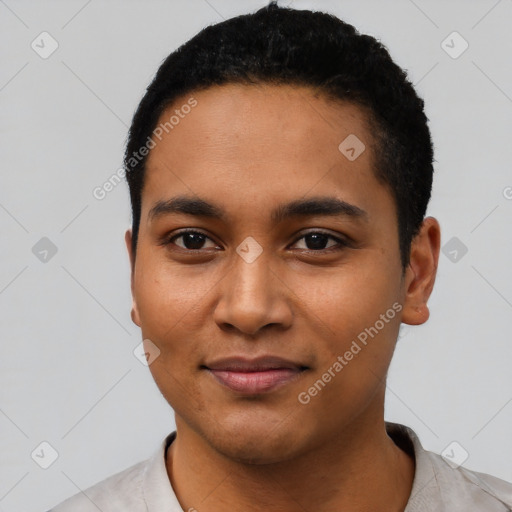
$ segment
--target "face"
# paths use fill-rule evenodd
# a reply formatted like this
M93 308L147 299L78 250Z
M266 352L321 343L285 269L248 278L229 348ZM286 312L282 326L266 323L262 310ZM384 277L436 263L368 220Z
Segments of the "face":
M234 459L257 463L285 460L330 441L341 429L382 416L385 376L390 362L407 298L408 277L402 278L396 212L390 191L375 178L371 133L358 106L334 103L303 87L226 85L191 94L197 104L179 119L150 151L142 199L141 221L135 263L132 270L133 321L140 326L151 359L150 370L163 395L175 411L177 425L195 432L218 452ZM162 115L161 124L191 98L185 97Z

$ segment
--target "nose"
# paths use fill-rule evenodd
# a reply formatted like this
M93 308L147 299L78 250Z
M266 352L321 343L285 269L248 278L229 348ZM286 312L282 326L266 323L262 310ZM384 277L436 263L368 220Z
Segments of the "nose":
M221 329L226 330L237 331L250 336L256 336L261 330L272 328L283 330L291 326L293 314L288 296L289 292L284 282L277 275L276 271L270 268L268 258L263 254L255 260L249 263L237 255L233 265L226 276L221 280L219 290L220 296L214 312L214 320Z

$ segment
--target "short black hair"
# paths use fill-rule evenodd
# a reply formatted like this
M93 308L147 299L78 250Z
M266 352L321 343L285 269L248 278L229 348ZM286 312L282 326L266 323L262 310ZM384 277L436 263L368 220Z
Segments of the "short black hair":
M433 173L433 147L422 100L417 94L405 71L393 62L385 46L373 37L359 33L353 26L328 13L279 7L275 1L254 13L238 16L205 28L167 57L161 65L137 108L129 131L124 159L126 177L129 185L132 209L132 249L135 256L141 212L141 198L144 182L146 155L141 156L140 149L146 147L162 113L181 96L214 86L232 83L247 84L264 83L308 86L331 99L351 102L362 108L371 127L373 141L375 177L389 188L396 204L400 255L404 272L409 263L411 244L422 223L431 194Z

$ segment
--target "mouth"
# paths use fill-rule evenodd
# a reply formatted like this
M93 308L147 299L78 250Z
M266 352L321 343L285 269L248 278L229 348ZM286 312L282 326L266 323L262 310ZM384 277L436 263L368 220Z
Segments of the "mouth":
M235 392L246 395L256 395L276 390L296 380L309 367L284 359L271 356L265 356L253 360L240 357L236 357L220 360L200 367L209 372L219 384Z

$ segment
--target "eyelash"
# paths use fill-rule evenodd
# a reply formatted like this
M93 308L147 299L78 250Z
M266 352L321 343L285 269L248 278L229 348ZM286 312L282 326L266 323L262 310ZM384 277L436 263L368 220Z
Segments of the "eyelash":
M348 242L329 233L319 230L318 230L305 233L294 241L291 245L295 245L299 241L309 235L316 234L324 235L324 236L337 242L337 246L332 246L325 249L298 249L310 253L329 253L335 251L339 251L351 245ZM162 241L162 245L166 246L173 245L175 240L187 234L196 234L201 235L215 243L214 241L203 232L195 230L185 230L174 234L170 237L168 237ZM191 253L196 253L204 249L188 249L177 246L180 250Z

